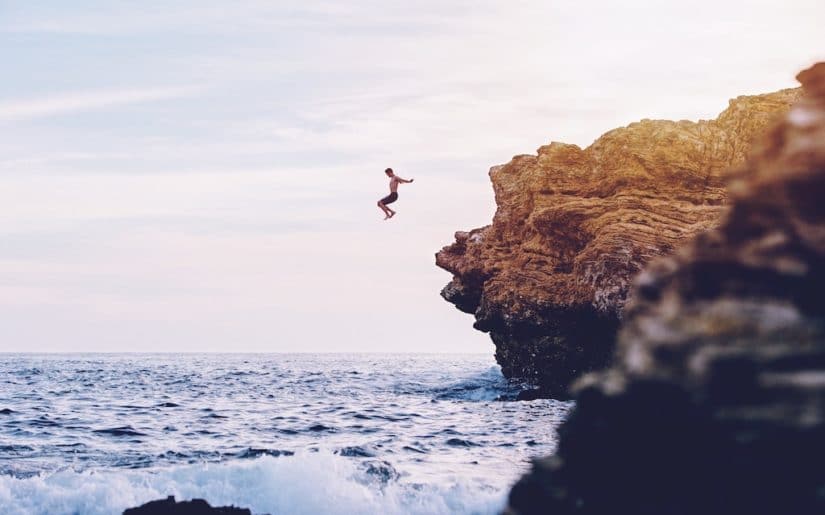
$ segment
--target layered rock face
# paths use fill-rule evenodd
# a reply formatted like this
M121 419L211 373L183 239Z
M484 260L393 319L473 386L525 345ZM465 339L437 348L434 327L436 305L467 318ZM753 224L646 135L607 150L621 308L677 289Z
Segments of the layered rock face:
M730 176L731 208L716 230L707 231L670 257L651 264L636 281L619 335L616 361L608 371L586 377L577 384L577 406L561 430L557 455L536 461L531 472L512 489L509 513L598 514L818 514L825 513L825 286L825 62L798 75L806 95L756 145L748 163Z
M607 133L584 150L574 145L556 143L540 148L536 156L516 156L510 163L490 169L498 208L491 226L456 234L456 242L437 253L436 264L454 274L453 281L444 288L441 295L461 310L476 315L475 328L489 332L496 346L497 359L507 377L523 378L540 387L544 395L565 396L569 382L583 372L604 367L609 361L632 277L654 257L669 253L678 243L717 224L727 197L722 175L732 164L742 163L754 136L798 98L799 90L786 90L770 94L736 98L716 120L695 123L645 120Z

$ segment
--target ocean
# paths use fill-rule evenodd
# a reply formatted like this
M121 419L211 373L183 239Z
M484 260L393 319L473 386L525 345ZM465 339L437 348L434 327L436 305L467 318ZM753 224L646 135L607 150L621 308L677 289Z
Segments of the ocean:
M0 514L110 514L173 494L179 499L204 498L214 506L233 505L250 508L254 513L331 514L476 514L497 513L504 505L510 485L529 467L530 459L554 451L556 429L573 404L554 400L513 401L521 386L506 381L490 355L262 354L0 354Z

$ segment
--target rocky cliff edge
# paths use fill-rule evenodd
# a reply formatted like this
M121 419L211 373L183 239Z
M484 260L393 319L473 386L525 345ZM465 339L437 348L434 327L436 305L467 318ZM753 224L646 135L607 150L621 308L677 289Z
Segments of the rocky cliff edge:
M571 381L582 373L606 366L614 348L616 331L626 303L631 280L651 259L668 253L694 235L717 225L728 197L723 177L725 170L744 161L754 137L800 96L798 88L762 95L737 97L717 119L699 122L646 120L606 133L586 149L556 142L540 148L537 155L517 156L507 164L489 170L498 207L491 226L455 234L456 241L436 254L436 264L455 276L442 292L442 296L461 310L476 316L475 328L490 333L496 348L496 358L507 377L519 378L540 387L542 395L564 397Z

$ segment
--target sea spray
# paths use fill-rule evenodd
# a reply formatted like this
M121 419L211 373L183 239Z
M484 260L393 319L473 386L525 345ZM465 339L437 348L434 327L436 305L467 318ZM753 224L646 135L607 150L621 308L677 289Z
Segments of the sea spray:
M26 478L0 476L0 506L5 515L53 514L109 515L146 502L172 495L179 499L204 498L214 505L234 505L250 508L254 513L329 514L355 514L359 513L408 514L496 513L503 507L506 491L475 482L467 482L458 477L455 482L435 485L407 482L400 478L388 482L372 477L368 468L359 466L358 462L326 452L318 452L278 458L266 456L250 460L130 470L113 470L76 472L68 470Z

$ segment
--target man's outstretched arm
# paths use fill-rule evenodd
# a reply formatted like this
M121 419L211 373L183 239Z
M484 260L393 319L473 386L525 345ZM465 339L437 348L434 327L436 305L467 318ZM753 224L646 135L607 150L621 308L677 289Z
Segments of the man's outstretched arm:
M407 180L396 176L397 179L402 183L411 183L415 180L413 179Z

